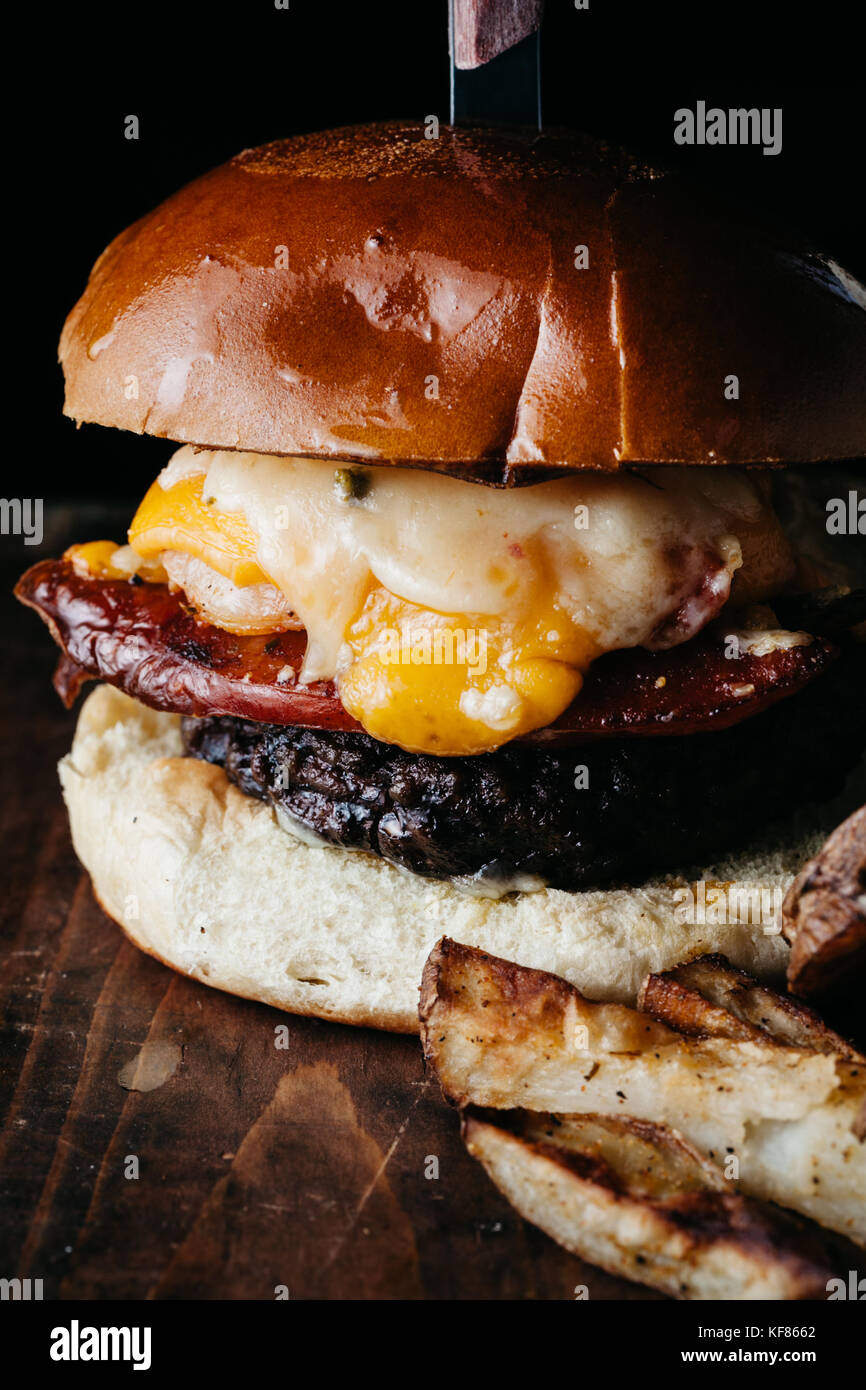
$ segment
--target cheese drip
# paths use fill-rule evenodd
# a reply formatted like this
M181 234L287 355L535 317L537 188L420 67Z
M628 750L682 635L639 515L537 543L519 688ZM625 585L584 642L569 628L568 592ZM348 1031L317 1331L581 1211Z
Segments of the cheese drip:
M555 719L578 693L590 662L603 652L636 645L668 645L685 639L706 622L726 599L745 550L779 553L780 572L791 560L758 482L735 470L659 468L650 477L586 473L521 489L502 491L424 471L381 467L364 468L354 488L327 462L183 448L151 488L129 530L130 544L140 556L151 560L175 551L192 556L276 612L289 606L309 635L301 681L335 679L344 706L374 737L416 751L452 755L483 752Z

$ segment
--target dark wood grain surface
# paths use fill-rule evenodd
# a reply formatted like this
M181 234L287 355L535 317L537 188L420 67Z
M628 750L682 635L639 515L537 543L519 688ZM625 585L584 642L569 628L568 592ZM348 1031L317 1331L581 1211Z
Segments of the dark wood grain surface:
M57 652L42 624L11 597L11 586L24 567L79 540L122 535L132 503L115 509L59 506L49 509L41 548L3 536L0 584L5 679L0 684L0 816L5 884L0 899L0 1277L42 1279L45 1299L273 1299L279 1287L293 1299L573 1299L586 1288L593 1300L659 1298L582 1263L519 1218L462 1146L457 1119L425 1072L416 1040L299 1018L217 992L177 974L137 950L100 910L72 848L55 766L71 742L76 713L65 711L50 682ZM830 1011L829 1022L863 1043L863 1013L858 997Z
M71 741L75 715L65 712L50 683L55 649L41 623L12 600L9 589L22 568L74 540L121 534L124 517L57 508L47 515L46 541L37 550L3 537L2 614L6 676L2 688L3 943L0 965L0 1113L0 1276L43 1278L45 1299L272 1299L281 1284L293 1299L572 1299L583 1284L595 1299L656 1297L580 1263L517 1216L462 1147L456 1115L444 1105L414 1040L297 1018L214 991L175 974L133 947L98 907L71 844L55 766ZM288 1025L288 1049L275 1047L277 1025Z

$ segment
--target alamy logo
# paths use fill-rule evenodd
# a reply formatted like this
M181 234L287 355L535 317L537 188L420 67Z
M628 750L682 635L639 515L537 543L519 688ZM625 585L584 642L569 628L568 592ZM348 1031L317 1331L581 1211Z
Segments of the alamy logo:
M778 155L782 148L782 108L708 108L706 101L698 100L695 109L679 108L674 114L674 141L679 145L762 145L764 155Z
M0 1283L0 1301L27 1301L43 1299L43 1279L37 1279L1 1278Z
M830 1279L826 1285L828 1301L850 1300L857 1301L866 1301L866 1278L860 1277L856 1270L848 1270L847 1280L840 1277Z
M440 628L431 630L425 627L409 628L384 628L377 637L376 649L382 663L388 665L453 665L466 666L474 675L485 674L487 667L487 631L482 629Z
M24 535L24 544L29 545L41 545L43 537L43 499L0 498L0 533L5 534Z
M50 1358L56 1361L132 1361L134 1370L148 1370L151 1365L151 1345L152 1329L148 1327L108 1327L80 1326L78 1320L72 1320L70 1327L58 1326L51 1331Z
M830 498L825 504L826 514L826 529L829 535L866 535L866 497L862 497L853 489L848 492L847 497Z
M674 894L674 918L679 923L689 925L724 924L742 924L761 925L763 935L777 935L780 930L783 894L780 887L764 888L757 885L747 886L734 883L716 884L701 880L693 884L677 888Z

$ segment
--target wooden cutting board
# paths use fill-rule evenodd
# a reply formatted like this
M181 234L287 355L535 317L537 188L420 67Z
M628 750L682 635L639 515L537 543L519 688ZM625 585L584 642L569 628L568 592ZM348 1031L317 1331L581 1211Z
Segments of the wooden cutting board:
M53 513L52 534L38 551L4 552L2 617L7 665L0 729L4 789L0 803L7 881L2 898L0 1078L0 1266L4 1275L44 1279L44 1298L274 1299L276 1289L294 1299L573 1299L585 1285L593 1299L657 1297L582 1264L519 1218L463 1149L456 1118L425 1071L416 1040L301 1019L211 990L174 973L137 950L100 910L73 852L55 767L71 741L75 715L64 711L50 684L55 648L38 620L10 599L9 588L25 565L77 539L122 533L120 518L85 515L80 510Z
M6 674L0 685L0 809L7 883L0 899L0 1274L44 1280L44 1298L275 1299L534 1299L656 1299L659 1295L608 1276L576 1259L518 1217L461 1145L457 1118L425 1072L416 1040L297 1018L217 992L176 974L136 949L100 910L72 848L55 766L71 742L76 714L65 711L50 685L56 650L40 622L11 598L11 585L26 565L79 539L121 535L132 505L114 510L53 508L42 548L27 550L4 538L0 598ZM844 1033L862 1035L861 1007L829 1018Z

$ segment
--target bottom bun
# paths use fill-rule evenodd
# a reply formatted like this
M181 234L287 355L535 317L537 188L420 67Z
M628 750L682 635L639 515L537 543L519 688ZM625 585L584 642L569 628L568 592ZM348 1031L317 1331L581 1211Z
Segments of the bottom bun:
M778 930L739 920L693 925L683 921L682 890L699 880L744 891L761 890L779 903L802 862L821 842L816 831L786 849L777 845L691 871L689 877L652 879L639 887L575 892L545 890L493 899L467 896L450 884L407 874L368 854L304 844L280 828L270 807L237 791L219 767L181 756L179 717L153 711L109 686L100 686L84 702L71 751L59 766L75 847L103 907L141 948L198 981L296 1013L396 1031L416 1032L419 983L426 955L443 934L497 956L562 976L591 998L633 1002L644 976L706 951L723 951L736 965L763 978L780 977L789 951Z

